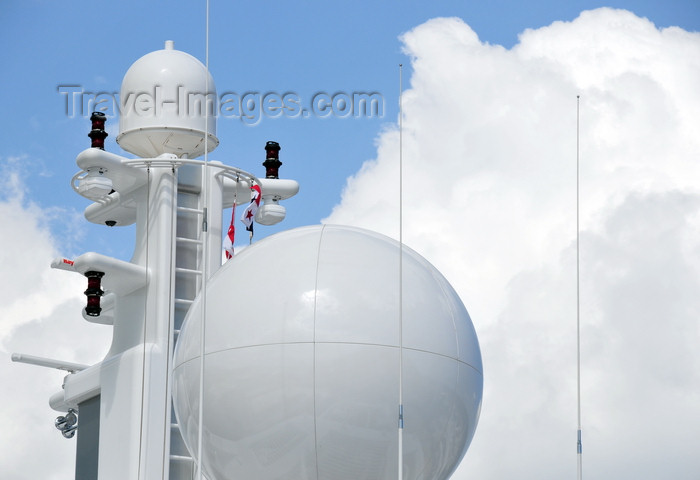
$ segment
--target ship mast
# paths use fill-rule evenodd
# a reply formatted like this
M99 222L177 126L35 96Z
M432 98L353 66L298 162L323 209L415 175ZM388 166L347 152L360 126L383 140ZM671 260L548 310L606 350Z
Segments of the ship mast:
M82 316L88 321L113 326L112 344L103 361L91 366L73 366L61 389L49 399L51 407L63 413L55 425L69 438L77 432L76 477L103 480L144 479L191 479L197 467L185 447L172 408L172 355L186 313L208 278L221 267L223 210L237 203L249 203L253 185L260 188L263 200L254 220L269 226L284 219L285 209L279 202L298 193L298 182L277 178L277 171L262 180L245 171L216 162L205 162L196 158L219 144L216 134L217 97L214 82L206 68L195 58L174 48L173 42L167 41L163 50L155 51L136 61L125 75L120 94L123 106L117 143L138 158L128 158L104 150L106 116L98 112L92 114L91 147L77 155L78 172L71 182L76 192L94 202L84 210L87 220L110 228L136 224L135 252L128 262L90 251L73 259L56 259L51 267L75 272L87 277L87 303ZM14 355L16 361L37 361L37 357ZM43 366L66 366L61 362L43 361Z

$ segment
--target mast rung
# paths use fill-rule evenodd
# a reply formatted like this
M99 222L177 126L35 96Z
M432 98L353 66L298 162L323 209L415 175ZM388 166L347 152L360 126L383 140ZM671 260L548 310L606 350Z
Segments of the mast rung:
M174 300L176 304L187 305L191 305L193 302L193 300L181 298L175 298Z
M175 269L176 273L180 273L196 275L202 275L202 271L198 270L184 268L180 267L176 267Z
M204 213L203 210L189 207L178 206L177 209L178 212L189 213L200 215Z
M180 455L170 455L170 459L171 461L188 463L194 463L194 461L192 457Z
M198 239L194 239L185 237L176 237L176 241L182 243L186 243L200 245L203 243L202 240Z

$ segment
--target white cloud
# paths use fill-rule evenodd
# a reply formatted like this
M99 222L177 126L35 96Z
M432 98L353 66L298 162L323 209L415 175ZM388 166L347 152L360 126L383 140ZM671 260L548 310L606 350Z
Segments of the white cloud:
M692 479L699 470L700 327L698 323L700 268L700 191L696 186L700 171L700 89L700 35L675 28L660 30L629 12L599 8L574 20L523 32L519 44L510 50L480 42L476 34L460 19L435 19L413 29L402 38L414 73L404 97L405 241L435 264L457 288L470 311L480 336L485 370L485 399L475 439L454 479L573 478L575 466L575 161L576 95L581 94L583 423L585 475L606 480L649 478ZM0 161L0 218L4 219L0 240L0 345L3 418L6 429L0 439L0 471L9 479L71 478L75 440L64 440L51 424L57 413L48 409L47 398L60 388L63 372L9 363L9 354L15 351L86 363L97 361L106 351L110 327L89 324L80 318L85 282L79 276L48 269L57 243L74 242L65 230L56 236L55 210L43 210L25 199L26 189L18 159ZM326 222L360 225L397 237L398 133L390 128L378 138L377 157L349 180L341 202Z
M75 439L64 440L52 424L58 413L50 409L47 399L60 389L65 372L9 362L11 353L17 352L88 364L98 361L106 352L111 333L107 327L90 324L82 319L81 312L84 302L85 280L77 275L49 269L51 260L60 255L55 247L59 242L47 225L59 212L55 208L47 212L25 199L26 188L23 170L18 159L0 159L2 185L0 199L0 218L4 219L0 238L0 345L0 383L4 386L0 394L5 429L0 437L0 467L3 477L15 480L56 479L70 478L73 474ZM74 213L60 212L62 218L73 217Z
M475 440L453 479L568 478L576 474L575 304L576 96L581 94L581 231L584 472L602 479L693 478L700 469L697 407L700 396L700 328L697 321L700 265L700 191L696 186L700 171L700 89L700 35L675 28L661 29L629 12L604 8L582 13L578 19L523 32L519 44L509 50L482 42L460 18L433 19L402 36L414 72L404 96L404 241L435 264L460 292L480 334L485 372L485 398ZM390 128L378 138L377 156L349 180L340 203L325 222L352 224L398 236L398 132Z

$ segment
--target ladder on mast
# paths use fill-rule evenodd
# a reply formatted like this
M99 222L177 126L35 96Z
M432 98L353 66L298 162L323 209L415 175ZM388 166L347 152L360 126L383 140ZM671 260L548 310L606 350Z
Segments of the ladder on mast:
M200 191L194 191L179 184L177 200L176 255L175 271L174 322L172 341L173 348L176 343L186 315L194 300L201 290L204 279L203 266L205 261L204 256L204 233L202 228L204 211L204 201ZM196 473L196 467L194 459L189 454L177 422L174 411L171 411L169 468L169 480L194 480Z

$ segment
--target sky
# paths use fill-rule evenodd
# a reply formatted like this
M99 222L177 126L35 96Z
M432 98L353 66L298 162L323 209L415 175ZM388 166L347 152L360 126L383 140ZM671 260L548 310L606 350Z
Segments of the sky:
M300 181L300 194L286 202L287 218L279 226L256 228L256 239L294 227L322 222L356 225L398 237L398 64L403 64L404 242L434 264L455 287L470 313L480 340L484 367L484 396L480 422L471 446L452 479L564 479L576 476L576 219L577 95L580 102L580 235L581 375L584 476L606 480L661 478L696 479L700 470L700 349L700 188L700 32L700 3L679 1L400 2L266 2L228 3L211 1L210 68L219 93L294 93L305 103L318 94L379 93L384 101L381 116L267 117L253 123L229 116L218 121L219 146L209 157L261 175L265 141L280 142L281 176ZM89 115L68 111L66 85L76 85L87 94L118 92L123 75L134 60L173 39L176 47L204 60L205 19L203 2L187 9L169 2L71 3L9 0L0 9L3 133L0 137L0 286L0 365L2 420L0 471L8 479L71 479L75 443L59 436L47 398L60 389L63 373L9 362L12 351L90 364L104 357L111 337L108 328L81 320L84 280L49 268L52 258L94 251L129 260L133 247L133 229L88 224L81 214L89 202L70 188L77 153L88 147ZM106 150L127 155L117 146L118 118L109 117Z

